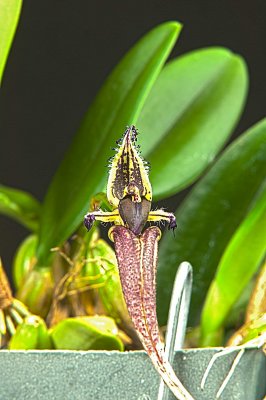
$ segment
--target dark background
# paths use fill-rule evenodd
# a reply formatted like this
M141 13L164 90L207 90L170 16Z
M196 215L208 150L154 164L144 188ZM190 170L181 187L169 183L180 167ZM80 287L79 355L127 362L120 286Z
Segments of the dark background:
M182 34L173 52L172 57L196 48L217 45L225 46L240 54L246 59L250 75L250 89L246 109L235 133L238 134L260 119L265 115L266 94L265 85L266 57L265 49L266 31L266 0L245 1L241 0L172 0L144 1L108 0L104 1L74 0L25 0L19 25L6 68L0 95L0 123L1 141L0 164L0 183L27 190L41 200L56 169L79 124L82 117L107 75L125 53L143 34L156 25L167 20L177 20L184 23ZM13 253L22 238L26 235L27 231L15 222L0 216L0 252L6 268L10 268Z

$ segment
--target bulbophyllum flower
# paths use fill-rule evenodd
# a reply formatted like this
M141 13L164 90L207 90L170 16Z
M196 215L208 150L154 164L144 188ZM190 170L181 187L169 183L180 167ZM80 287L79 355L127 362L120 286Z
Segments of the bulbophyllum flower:
M111 159L109 177L107 185L107 200L114 209L110 212L106 212L99 210L86 214L84 219L84 223L88 230L91 228L95 220L106 222L111 222L115 224L124 226L131 230L136 235L140 235L147 221L148 222L156 222L167 221L169 229L175 229L177 225L174 214L166 212L161 209L151 212L152 190L148 175L148 165L141 157L136 146L137 132L135 126L130 126L125 132L123 138L116 143L119 145L116 155Z
M168 213L161 209L151 212L152 188L149 180L147 163L141 157L136 144L137 138L137 132L135 126L130 126L126 130L122 139L117 142L118 146L116 155L111 159L109 177L107 187L107 198L113 209L110 213L99 210L85 214L84 223L89 231L94 221L110 222L114 224L109 231L109 237L114 243L123 293L129 314L139 337L153 364L165 383L179 400L194 400L177 377L165 355L163 343L161 342L156 313L156 273L158 253L158 242L161 236L161 230L156 226L152 226L145 229L146 222L154 222L167 221L169 230L177 227L174 214Z

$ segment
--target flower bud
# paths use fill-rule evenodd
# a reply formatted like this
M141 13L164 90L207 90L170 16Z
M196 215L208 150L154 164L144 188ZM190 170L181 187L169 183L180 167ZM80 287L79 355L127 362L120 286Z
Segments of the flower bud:
M13 265L13 281L17 290L23 283L27 274L31 270L34 265L36 261L35 253L38 239L36 235L30 235L24 240L18 248L14 258Z
M24 303L29 309L33 314L39 315L44 318L46 317L50 307L52 299L53 289L53 281L50 269L43 267L44 268L33 269L28 273L22 286L20 287L16 297Z
M117 263L115 254L112 248L102 239L99 239L91 243L91 244L86 255L86 260L94 260L87 262L83 270L83 276L91 277L91 286L97 285L97 290L102 303L105 310L108 315L115 319L117 323L123 326L123 328L131 326L132 324L128 314L122 291ZM94 276L96 280L92 280Z
M8 346L10 350L18 350L41 349L52 349L52 343L45 323L43 319L35 315L31 315L26 317L23 323L18 326L16 331L9 342Z

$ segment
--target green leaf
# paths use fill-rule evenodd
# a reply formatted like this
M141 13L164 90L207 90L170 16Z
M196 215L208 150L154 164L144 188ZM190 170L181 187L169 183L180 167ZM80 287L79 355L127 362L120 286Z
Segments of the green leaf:
M0 213L11 217L26 227L33 231L37 231L39 225L40 209L40 205L38 201L30 194L20 190L15 189L0 185Z
M195 51L178 58L165 66L149 95L138 120L138 129L144 134L140 136L141 149L151 164L150 178L153 188L153 194L156 199L174 194L195 181L211 162L229 137L239 118L246 98L248 78L246 66L244 60L240 57L223 48L209 48Z
M190 318L190 324L194 325L198 323L203 302L209 286L212 280L221 257L232 236L247 213L265 177L266 167L266 118L254 126L226 149L222 155L210 170L193 189L177 211L176 215L178 227L175 237L168 233L164 236L159 252L158 285L158 312L161 324L165 324L175 274L179 263L186 260L192 264L194 269L194 279Z
M55 327L51 329L51 336L56 349L77 350L123 350L123 344L120 338L116 335L119 333L115 323L111 318L103 316L93 316L91 317L82 317L68 318L58 323Z
M249 213L235 233L229 243L222 257L217 269L216 275L209 289L203 310L201 324L201 340L203 346L213 345L216 346L222 344L213 342L212 337L216 337L216 332L222 328L227 317L231 309L260 265L266 251L266 186L265 186L253 205Z
M2 77L8 56L13 39L16 29L19 18L20 12L22 5L22 0L0 0L0 36L1 40L0 61L0 84L1 86Z
M43 209L40 234L40 241L37 255L41 263L45 262L49 254L50 248L58 245L71 235L80 223L88 209L90 198L102 190L107 180L107 170L105 166L108 158L111 154L110 150L125 129L125 126L135 122L150 90L173 46L181 29L181 24L170 22L161 25L150 32L139 41L126 55L111 74L88 111L78 133L57 172L48 190Z

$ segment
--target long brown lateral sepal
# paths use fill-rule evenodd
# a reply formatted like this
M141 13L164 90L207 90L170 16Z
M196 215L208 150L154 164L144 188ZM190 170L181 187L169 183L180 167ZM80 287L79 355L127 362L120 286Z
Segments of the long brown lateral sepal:
M161 230L157 227L148 227L141 236L137 236L130 230L123 226L113 226L109 231L109 236L114 242L123 292L129 313L138 335L154 366L161 376L165 383L179 400L193 400L193 398L184 387L175 374L164 353L164 347L160 339L159 331L156 313L156 272L158 248L158 242L161 236Z

